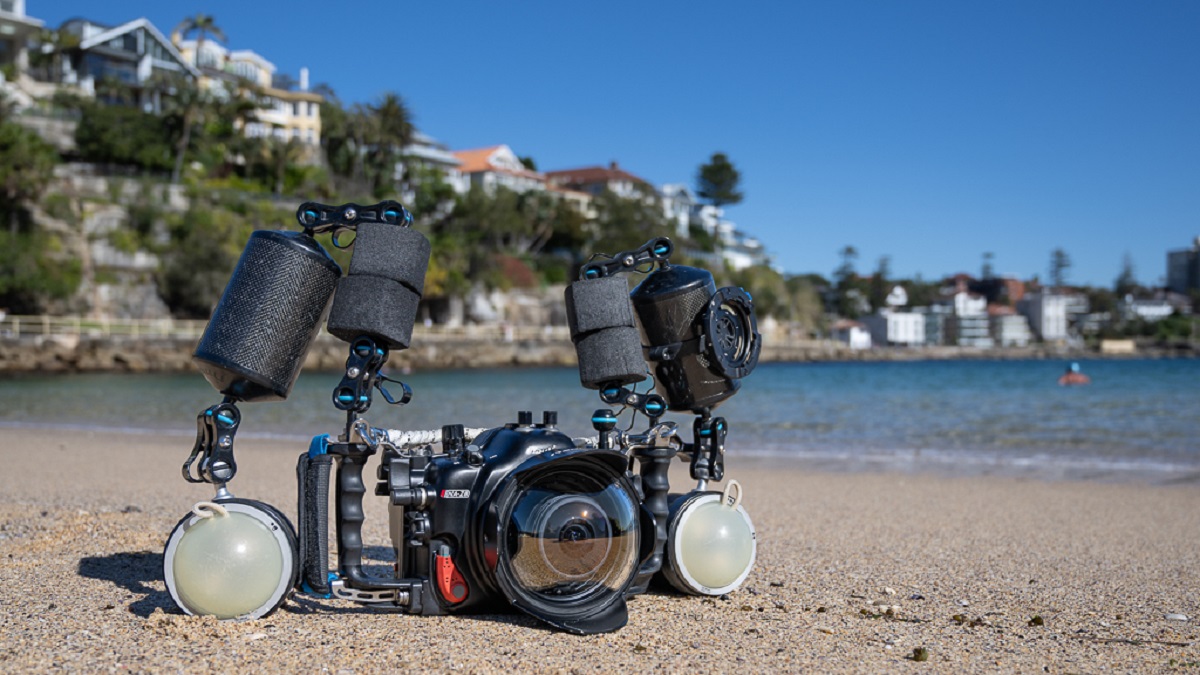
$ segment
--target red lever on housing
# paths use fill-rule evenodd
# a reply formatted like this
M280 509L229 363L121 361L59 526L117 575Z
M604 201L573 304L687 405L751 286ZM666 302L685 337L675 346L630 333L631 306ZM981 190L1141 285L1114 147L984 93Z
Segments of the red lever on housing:
M435 554L436 580L437 586L442 596L448 601L456 604L466 600L468 593L468 588L462 576L457 569L450 555Z

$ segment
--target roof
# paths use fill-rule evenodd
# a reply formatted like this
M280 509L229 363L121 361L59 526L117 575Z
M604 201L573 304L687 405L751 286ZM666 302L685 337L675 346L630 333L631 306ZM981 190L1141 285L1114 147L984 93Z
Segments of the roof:
M511 150L505 145L497 145L484 148L456 151L450 153L462 163L459 169L463 174L489 172L520 176L540 181L545 180L541 173L522 168L518 169L494 165L491 160L498 152L505 150L511 154Z
M194 77L199 77L200 73L195 66L187 62L176 48L147 18L143 17L109 29L81 41L80 50L87 50L107 42L119 36L142 27L156 39L173 58L180 63L185 70Z
M483 148L451 152L461 163L460 170L464 173L471 173L489 170L493 168L490 163L490 158L493 154L504 146L499 145Z
M632 182L648 184L644 179L625 171L618 166L616 162L612 162L608 167L600 166L591 166L571 169L545 172L547 179L554 182L582 185L617 182Z

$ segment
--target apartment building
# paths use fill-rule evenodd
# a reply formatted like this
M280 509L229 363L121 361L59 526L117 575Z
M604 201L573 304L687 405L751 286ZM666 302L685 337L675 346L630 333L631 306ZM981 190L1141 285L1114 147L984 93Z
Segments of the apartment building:
M78 46L68 50L60 65L61 71L49 74L54 83L75 86L85 95L113 103L132 97L137 106L149 112L160 112L162 108L162 94L155 81L161 77L182 76L194 79L199 77L199 72L147 18L139 18L117 26L108 26L83 19L73 19L64 23L60 29L79 38Z
M26 15L24 0L0 0L0 67L11 68L15 75L29 70L29 57L27 45L31 37L43 28L44 22Z
M1069 296L1056 294L1044 290L1027 294L1023 300L1018 303L1018 311L1026 317L1035 334L1044 342L1052 342L1068 339L1068 307L1070 300Z
M231 50L213 40L185 40L175 33L171 39L185 60L196 68L199 86L219 97L255 97L262 107L255 113L255 119L247 123L244 130L245 136L263 138L272 137L287 141L294 140L310 147L310 159L315 159L321 136L320 106L324 97L309 91L309 70L302 68L295 86L279 73L275 65L264 57L251 50Z
M1200 289L1200 237L1196 237L1189 249L1169 251L1167 255L1167 288L1176 293L1185 294L1192 290Z

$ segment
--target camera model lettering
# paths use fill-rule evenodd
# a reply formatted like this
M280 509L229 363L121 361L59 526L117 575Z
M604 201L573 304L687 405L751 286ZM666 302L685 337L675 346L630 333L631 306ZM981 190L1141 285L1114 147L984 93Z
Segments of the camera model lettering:
M583 386L596 391L606 406L591 414L594 436L574 439L559 429L557 411L545 411L537 424L531 411L518 411L516 421L487 429L448 424L438 431L374 428L365 417L377 390L390 405L403 406L414 398L411 388L382 374L391 350L408 348L429 257L429 242L411 226L412 216L398 203L330 206L309 202L296 211L303 232L254 232L194 353L198 369L225 398L198 415L196 442L182 470L188 482L213 484L217 495L182 519L167 539L163 574L174 602L185 612L228 619L265 617L296 591L429 615L518 609L559 629L584 634L616 630L627 622L626 600L645 591L656 575L686 594L714 595L734 591L752 570L756 544L754 529L737 493L709 491L708 483L723 480L727 422L712 411L735 393L756 365L761 346L751 297L739 288L716 288L710 272L669 262L675 247L668 238L657 238L632 251L593 256L566 290L567 319ZM338 437L318 436L297 460L298 505L295 529L284 513L265 503L233 497L228 485L237 472L233 440L242 420L236 403L286 398L328 306L328 331L350 344L344 374L333 390L332 404L347 415ZM368 575L363 566L364 469L377 456L373 494L386 499L395 566L390 576ZM313 237L324 233L354 252L346 275ZM688 461L694 489L672 495L667 470L676 459ZM661 419L669 411L695 414L689 440L676 422ZM213 575L200 560L226 559L240 574ZM333 485L336 566L331 570L329 491ZM622 274L646 274L631 293ZM639 392L636 386L652 377L651 387ZM633 417L622 431L619 416ZM256 551L249 559L234 552Z

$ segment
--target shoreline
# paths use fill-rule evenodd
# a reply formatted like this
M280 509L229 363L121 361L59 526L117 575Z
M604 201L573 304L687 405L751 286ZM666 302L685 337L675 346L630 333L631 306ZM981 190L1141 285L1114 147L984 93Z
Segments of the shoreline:
M363 609L346 602L297 595L270 617L237 624L178 614L161 582L161 549L170 529L195 501L211 498L211 487L185 484L178 472L185 448L165 448L158 438L116 433L0 428L0 555L0 663L7 672L42 672L52 669L157 671L170 670L393 672L406 669L559 672L746 671L753 672L1004 672L1188 671L1200 662L1200 491L1195 484L1156 485L990 476L953 477L880 471L849 473L764 465L730 454L727 474L745 486L745 505L758 530L758 562L744 586L724 598L700 598L657 592L631 599L629 625L615 633L581 637L552 632L522 614L422 617ZM239 496L267 501L294 518L296 447L290 443L239 437L239 473L230 487ZM387 541L383 498L367 496L364 539L369 545ZM686 489L686 471L681 462L672 483ZM924 663L911 659L918 648L929 656Z
M196 372L191 357L196 338L85 337L72 334L0 339L0 376L11 373L155 372L159 373ZM813 340L780 345L765 341L760 363L875 362L939 360L1027 360L1200 358L1195 348L1143 348L1131 354L1105 354L1093 349L1048 345L986 349L951 346L906 347L880 347L855 351L835 341ZM578 362L571 342L558 339L520 339L444 338L416 341L410 349L393 352L389 367L428 370L522 367L573 366ZM313 372L339 372L345 365L347 344L324 334L311 347L303 369Z
M1042 454L1027 456L982 455L969 452L928 452L906 450L888 454L877 451L855 451L784 453L774 450L738 448L726 450L726 461L757 471L776 470L840 475L883 474L933 479L986 478L1077 483L1152 485L1200 485L1200 465L1148 463L1128 459L1107 461L1081 457L1055 457ZM32 422L0 420L0 444L10 434L32 434L59 437L83 436L104 439L107 443L126 437L148 442L152 439L169 439L171 450L182 460L195 437L195 430L181 424L171 428L115 427L87 424ZM238 446L249 443L287 447L298 453L308 447L312 439L310 435L248 430L238 434Z

